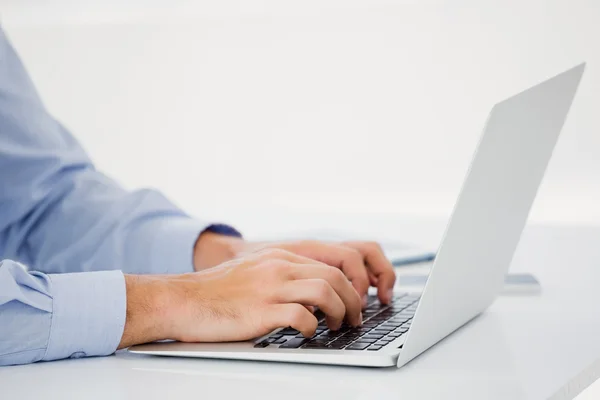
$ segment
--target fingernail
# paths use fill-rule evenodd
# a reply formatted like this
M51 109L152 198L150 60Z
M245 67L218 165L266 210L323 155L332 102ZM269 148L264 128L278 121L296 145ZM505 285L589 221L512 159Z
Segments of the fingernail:
M368 302L368 298L366 294L362 297L362 307L365 308L367 307Z
M360 312L359 317L359 324L357 325L362 326L363 317L362 312Z
M391 302L393 298L394 294L393 288L392 290L391 288L388 292L388 301L390 301Z

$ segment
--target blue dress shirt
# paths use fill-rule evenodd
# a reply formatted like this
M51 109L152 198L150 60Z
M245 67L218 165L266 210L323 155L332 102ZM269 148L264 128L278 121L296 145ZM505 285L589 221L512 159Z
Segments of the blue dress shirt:
M47 112L12 46L0 28L0 365L21 364L44 360L113 354L119 344L125 323L126 295L123 273L141 274L193 272L193 247L199 235L209 225L189 217L159 193L150 189L127 193L112 180L96 170L87 155L70 133Z

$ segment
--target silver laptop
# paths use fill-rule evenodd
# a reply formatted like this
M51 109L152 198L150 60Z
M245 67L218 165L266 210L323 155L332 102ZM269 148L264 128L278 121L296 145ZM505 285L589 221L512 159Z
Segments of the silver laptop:
M582 64L495 105L492 109L454 209L422 295L396 293L394 301L385 307L372 298L363 314L363 327L344 326L338 331L328 330L321 313L316 314L320 321L316 334L311 338L304 338L294 329L284 328L252 341L232 343L193 343L165 342L134 346L128 350L134 353L170 356L348 365L377 367L394 366L401 367L484 311L499 294L533 202L585 68Z

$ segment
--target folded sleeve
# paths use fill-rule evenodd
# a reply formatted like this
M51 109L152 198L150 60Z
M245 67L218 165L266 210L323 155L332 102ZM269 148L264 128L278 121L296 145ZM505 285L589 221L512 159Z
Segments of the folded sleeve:
M11 365L78 357L110 355L115 352L122 336L126 317L126 294L124 277L120 271L105 271L54 275L28 271L24 266L14 261L6 260L0 262L0 365Z

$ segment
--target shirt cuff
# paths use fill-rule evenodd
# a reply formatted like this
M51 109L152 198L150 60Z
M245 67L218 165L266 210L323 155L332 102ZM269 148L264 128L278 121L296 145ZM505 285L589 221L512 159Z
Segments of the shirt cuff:
M51 326L47 349L42 360L53 360L71 357L100 356L115 353L123 333L126 314L126 292L124 276L121 271L102 271L98 272L56 274L49 274L52 286L51 292L53 297Z

